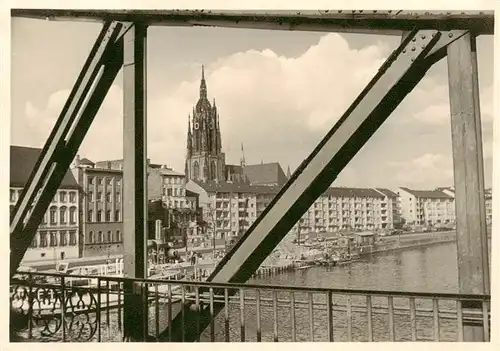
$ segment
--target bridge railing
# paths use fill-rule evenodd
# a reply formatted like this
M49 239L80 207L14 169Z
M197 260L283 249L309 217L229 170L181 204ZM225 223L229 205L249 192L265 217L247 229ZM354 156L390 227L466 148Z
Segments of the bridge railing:
M199 341L234 342L263 341L464 341L464 323L477 325L485 340L489 340L490 320L490 296L358 290L239 284L225 284L202 282L128 279L119 277L81 276L39 273L24 273L16 276L11 283L11 341L47 341L82 342L86 341L121 342L124 334L123 313L124 283L132 280L142 287L144 301L148 301L148 326L144 326L150 341L172 341L172 335L164 331L177 313L185 314L182 304L191 304L191 309L208 311L215 316L206 330L199 330ZM219 314L213 314L218 304L224 306ZM200 322L184 328L200 328Z

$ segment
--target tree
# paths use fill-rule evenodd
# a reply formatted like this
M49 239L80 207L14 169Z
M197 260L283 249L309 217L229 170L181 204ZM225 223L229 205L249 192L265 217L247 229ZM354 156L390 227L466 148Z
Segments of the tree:
M216 228L217 230L216 221L216 206L211 203L207 204L206 218L210 220L207 223L207 229L210 229L211 233L211 236L214 253L215 253L216 245ZM215 195L215 199L217 195L217 193L216 192Z

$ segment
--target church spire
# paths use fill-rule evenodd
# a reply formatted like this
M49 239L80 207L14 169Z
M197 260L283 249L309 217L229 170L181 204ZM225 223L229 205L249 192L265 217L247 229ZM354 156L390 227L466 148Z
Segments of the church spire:
M290 179L291 177L290 167L288 164L287 173L287 178Z
M202 76L200 86L200 98L207 98L207 90L205 78L204 71L204 65L202 65Z
M187 143L187 158L191 157L192 153L192 142L191 123L191 118L189 114L188 115L188 124Z
M242 156L240 160L240 163L241 167L245 167L245 159L244 152L243 143L241 143L241 148Z

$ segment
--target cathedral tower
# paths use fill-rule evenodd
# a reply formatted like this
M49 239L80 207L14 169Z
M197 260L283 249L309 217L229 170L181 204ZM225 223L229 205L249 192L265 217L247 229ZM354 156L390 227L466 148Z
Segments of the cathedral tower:
M204 73L204 68L202 65L202 76L200 86L200 94L199 99L188 119L187 148L185 172L187 180L193 179L205 182L209 180L220 181L224 180L225 156L222 152L221 136L219 124L219 117L214 99L212 106L207 97L207 88Z

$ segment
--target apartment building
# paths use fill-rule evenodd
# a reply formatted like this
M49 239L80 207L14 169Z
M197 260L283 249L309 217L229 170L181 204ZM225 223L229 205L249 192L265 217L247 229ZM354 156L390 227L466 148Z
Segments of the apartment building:
M382 215L384 223L384 217L388 217L386 219L387 225L382 227L391 229L396 228L401 228L403 224L402 222L401 213L400 203L398 194L388 189L384 188L376 188L375 190L383 194L384 195L384 199L381 204L382 208L387 207L387 216Z
M450 195L443 190L415 190L404 187L400 187L397 191L400 198L401 214L408 225L424 225L455 224L455 210L454 197Z
M243 181L239 182L223 181L218 182L214 181L202 182L191 180L186 185L187 189L199 195L199 206L201 207L203 220L207 223L207 228L211 235L215 234L216 239L235 237L245 232L255 221L279 190L279 187L267 186L255 186Z
M330 187L325 193L320 196L302 217L294 227L294 233L323 232L333 232L345 230L365 230L388 229L393 228L394 214L394 206L397 209L395 194L384 188L385 193L374 189L360 188Z
M485 199L486 221L488 226L492 226L492 190L490 187L489 189L485 189L484 199ZM451 187L442 187L435 189L442 191L448 195L454 198L455 198L455 190L454 186L449 186Z
M81 226L80 230L81 242L81 256L86 257L107 256L119 254L123 253L123 175L121 170L112 168L110 163L105 162L95 163L85 158L80 160L79 156L77 156L71 168L74 175L83 190L80 203L81 212L80 217Z
M57 192L44 216L35 236L23 259L23 263L41 261L55 261L79 257L79 247L80 241L78 236L79 220L79 202L80 188L71 172L67 172ZM9 200L11 214L20 196L22 191L41 153L41 149L21 146L10 146L10 196Z

